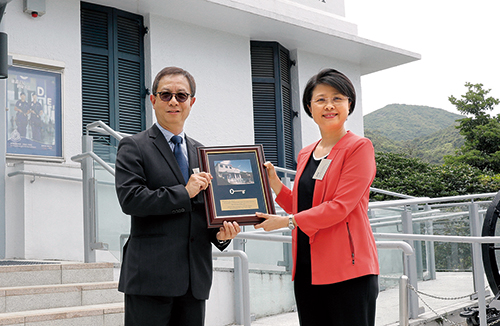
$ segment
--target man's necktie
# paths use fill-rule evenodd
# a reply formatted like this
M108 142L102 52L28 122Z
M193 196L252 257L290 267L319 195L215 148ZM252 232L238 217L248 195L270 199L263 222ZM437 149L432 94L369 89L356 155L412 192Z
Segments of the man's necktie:
M189 178L189 172L188 163L186 160L185 156L183 155L181 145L183 138L179 136L175 135L171 137L171 141L175 144L173 152L183 175L185 182L187 182Z

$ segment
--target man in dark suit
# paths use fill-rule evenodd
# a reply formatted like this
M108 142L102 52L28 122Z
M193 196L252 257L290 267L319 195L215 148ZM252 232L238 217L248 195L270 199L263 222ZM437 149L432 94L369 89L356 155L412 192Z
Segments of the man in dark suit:
M211 242L222 251L241 230L236 222L226 223L219 229L208 229L202 193L208 186L212 178L210 174L203 172L193 173L198 166L196 147L203 146L198 142L186 136L183 130L184 124L195 101L196 84L193 77L185 70L175 67L167 67L158 73L154 81L150 98L158 122L147 130L121 140L118 149L116 163L116 190L123 212L131 216L131 227L130 236L124 247L119 286L119 290L125 293L125 326L203 326L205 314L205 302L208 298L212 280L212 267Z

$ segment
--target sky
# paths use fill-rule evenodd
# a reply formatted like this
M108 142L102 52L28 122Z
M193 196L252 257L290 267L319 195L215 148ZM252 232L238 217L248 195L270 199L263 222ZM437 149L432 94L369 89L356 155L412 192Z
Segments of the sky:
M452 95L459 99L467 90L464 83L483 84L483 89L491 89L489 95L500 99L500 0L476 0L472 1L452 0L345 0L345 15L348 20L358 25L358 36L420 54L422 58L418 61L363 76L361 82L364 115L393 103L430 106L443 109L455 113L459 113L447 98ZM489 114L500 114L500 105Z

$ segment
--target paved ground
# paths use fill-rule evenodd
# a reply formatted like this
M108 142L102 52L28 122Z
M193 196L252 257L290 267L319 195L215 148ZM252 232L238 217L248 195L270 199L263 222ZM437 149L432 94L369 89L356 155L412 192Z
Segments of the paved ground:
M467 298L455 299L455 298L469 295L473 293L473 282L472 273L437 273L436 280L421 282L418 283L418 290L426 294L442 297L455 300L443 300L430 297L424 295L420 295L419 304L420 310L424 309L423 313L419 314L419 319L423 320L437 316L432 310L434 310L438 313L443 313L458 309L466 305L478 303ZM376 326L393 325L398 325L399 315L399 288L394 288L380 292L377 302ZM252 326L299 326L297 313L286 313L280 315L262 318L252 322ZM433 309L428 309L427 305Z

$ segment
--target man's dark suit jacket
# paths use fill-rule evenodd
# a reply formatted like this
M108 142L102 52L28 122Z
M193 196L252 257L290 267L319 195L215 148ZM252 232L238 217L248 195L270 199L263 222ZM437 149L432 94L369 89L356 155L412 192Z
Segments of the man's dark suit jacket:
M190 200L179 166L166 139L157 126L153 125L150 129L121 140L118 148L115 179L118 198L124 213L131 216L131 225L130 236L123 249L123 257L118 291L134 295L163 296L173 297L184 295L190 286L196 299L208 299L212 278L212 242L222 251L227 245L221 247L216 238L217 229L208 229L202 192ZM199 166L196 148L203 145L186 136L190 170Z

